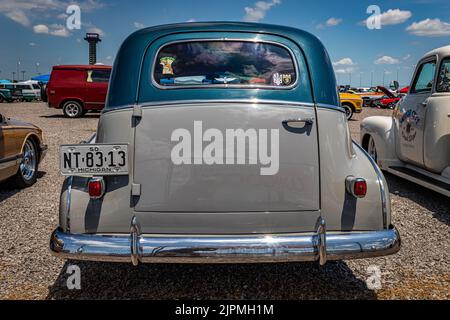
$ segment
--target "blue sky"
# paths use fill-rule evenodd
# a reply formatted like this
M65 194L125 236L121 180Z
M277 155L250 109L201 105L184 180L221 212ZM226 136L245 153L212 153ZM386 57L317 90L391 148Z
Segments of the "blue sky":
M86 31L101 32L103 40L98 49L99 62L111 64L122 41L134 31L142 27L175 22L224 20L231 21L255 21L292 26L306 30L319 37L327 48L335 67L339 83L348 84L351 78L352 85L370 86L373 73L373 84L382 84L384 73L385 84L397 78L397 72L401 84L408 85L415 63L425 53L434 48L450 44L450 0L349 1L249 0L229 0L225 1L211 0L130 1L84 0L77 1L47 0L0 0L0 38L2 43L0 53L0 78L11 79L20 60L19 71L26 70L25 78L39 73L48 73L54 64L87 64L87 43L82 40ZM81 30L70 30L66 28L66 6L76 3L81 7ZM371 3L380 6L382 29L370 31L363 22L370 15L365 12Z

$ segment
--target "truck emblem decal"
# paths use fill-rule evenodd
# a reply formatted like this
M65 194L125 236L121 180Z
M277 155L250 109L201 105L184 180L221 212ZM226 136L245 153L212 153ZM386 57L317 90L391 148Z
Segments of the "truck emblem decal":
M402 129L402 133L401 135L403 139L407 142L413 142L415 139L417 135L416 126L420 123L420 119L417 113L413 110L408 110L408 111L404 113L402 117L399 121Z
M191 135L191 131L187 129L178 129L174 130L171 136L171 141L178 143L171 149L171 159L174 165L250 165L261 165L260 174L263 176L269 176L276 175L279 170L279 129L226 129L224 133L221 130L212 128L203 131L203 121L194 121L193 135Z
M287 86L291 84L292 80L292 75L290 74L283 74L282 76L283 82L283 84Z

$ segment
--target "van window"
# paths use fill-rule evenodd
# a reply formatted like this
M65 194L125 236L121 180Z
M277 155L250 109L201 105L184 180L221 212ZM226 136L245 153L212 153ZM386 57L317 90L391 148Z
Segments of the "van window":
M88 78L87 82L92 82L96 83L101 82L109 82L110 77L111 73L111 70L93 70L88 72Z
M33 89L35 89L39 90L40 88L41 87L37 84L32 84Z
M160 49L155 62L153 76L157 85L162 87L199 86L248 86L285 88L290 88L296 83L298 76L293 58L289 50L283 46L270 43L238 41L194 41L170 44Z
M435 89L439 92L450 92L450 58L447 58L443 60L439 73L439 75L437 85L437 89Z
M411 91L413 93L418 93L431 91L433 87L433 82L435 78L436 61L431 61L433 62L428 62L421 65L418 73L414 82L414 83L413 87Z

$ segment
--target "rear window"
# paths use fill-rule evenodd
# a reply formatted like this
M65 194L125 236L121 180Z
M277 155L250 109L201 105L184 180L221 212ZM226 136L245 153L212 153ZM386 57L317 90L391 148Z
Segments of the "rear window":
M265 43L238 41L195 41L172 44L163 47L158 53L153 72L154 80L158 86L165 87L232 86L282 88L286 89L292 87L297 81L298 76L293 58L289 50L283 46L270 43Z

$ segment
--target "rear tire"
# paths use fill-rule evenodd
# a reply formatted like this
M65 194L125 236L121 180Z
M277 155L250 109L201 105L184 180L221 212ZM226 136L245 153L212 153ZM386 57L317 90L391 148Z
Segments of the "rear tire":
M63 106L63 112L66 117L71 118L78 118L82 116L84 111L82 106L79 102L75 101L67 101Z
M27 139L24 145L22 152L22 159L18 171L15 176L12 177L12 182L16 187L21 189L29 187L36 183L37 178L39 159L39 155L38 150L35 144L32 139Z
M0 103L3 103L4 101L3 95L2 97L0 94Z

